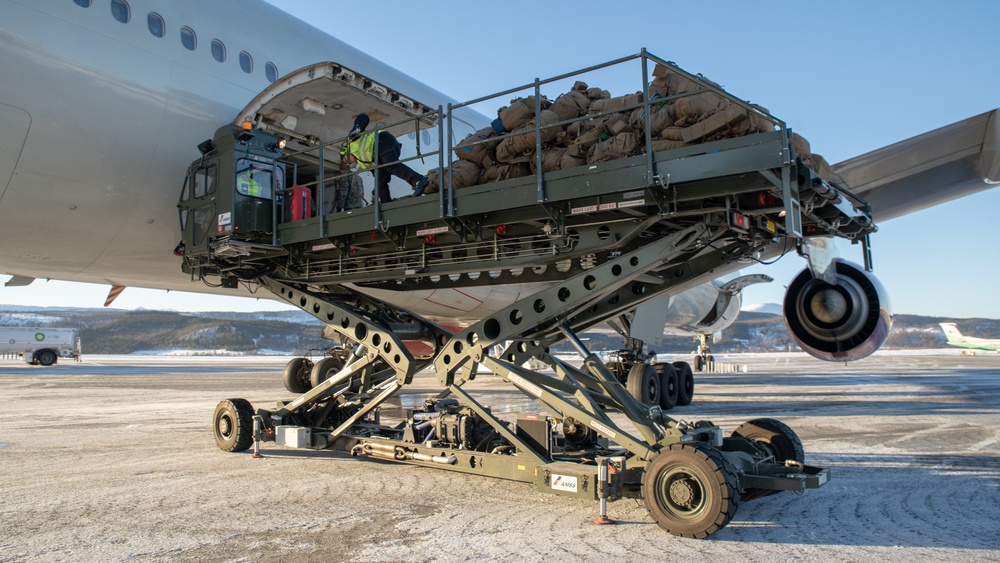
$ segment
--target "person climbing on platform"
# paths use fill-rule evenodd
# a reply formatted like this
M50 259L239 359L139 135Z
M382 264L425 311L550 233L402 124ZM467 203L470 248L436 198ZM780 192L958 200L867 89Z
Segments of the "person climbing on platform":
M370 169L375 173L375 167L383 163L393 163L381 168L378 173L379 183L377 187L378 202L385 204L393 200L389 190L390 176L396 176L411 185L414 190L413 197L420 196L428 184L428 178L416 172L403 163L399 162L401 145L392 134L387 131L364 132L370 121L367 114L362 113L357 116L352 129L348 136L348 144L341 151L341 155L352 168L356 166L363 170ZM374 158L376 134L378 135L378 159Z

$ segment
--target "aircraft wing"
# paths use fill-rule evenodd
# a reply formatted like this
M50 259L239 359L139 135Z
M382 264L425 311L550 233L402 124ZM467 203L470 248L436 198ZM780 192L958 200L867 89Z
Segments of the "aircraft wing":
M990 111L838 163L832 167L847 189L871 203L876 222L893 218L978 192L1000 184L1000 108Z

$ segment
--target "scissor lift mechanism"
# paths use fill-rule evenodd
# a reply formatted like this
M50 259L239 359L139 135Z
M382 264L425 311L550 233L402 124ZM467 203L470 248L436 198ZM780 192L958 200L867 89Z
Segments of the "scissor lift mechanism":
M866 204L820 177L794 156L784 123L769 117L776 125L774 131L458 190L449 189L446 150L437 153L444 170L439 194L290 222L280 222L268 237L228 234L187 249L184 268L196 278L218 275L257 284L329 325L355 348L338 372L294 400L256 411L240 398L221 402L214 416L215 436L221 448L237 452L270 440L286 446L323 449L532 483L541 491L602 501L623 497L641 497L658 525L677 536L704 537L728 524L740 502L775 492L819 487L828 480L828 470L805 465L801 442L790 428L772 419L750 420L728 437L711 422L684 423L636 400L600 360L587 350L575 333L632 310L651 299L718 277L757 253L791 250L807 236L837 236L864 243L874 228ZM367 295L365 289L410 290L508 283L534 284L535 293L457 332ZM531 398L545 413L537 422L521 419L515 427L492 414L465 386L482 366ZM380 424L380 408L425 368L435 372L441 395L394 426ZM562 340L571 343L584 360L580 369L550 355L548 347ZM405 344L420 340L435 351L427 357L414 357ZM440 108L441 140L450 138L450 108ZM758 110L705 82L705 87L751 112ZM532 357L550 368L539 372L524 367ZM642 52L643 73L647 59L670 65Z

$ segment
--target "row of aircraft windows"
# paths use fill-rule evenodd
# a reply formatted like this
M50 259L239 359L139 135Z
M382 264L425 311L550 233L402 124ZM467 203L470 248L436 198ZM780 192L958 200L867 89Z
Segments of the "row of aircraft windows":
M111 13L116 20L122 23L129 23L131 19L131 9L126 0L111 0ZM154 12L150 12L147 17L147 25L151 34L158 38L163 38L166 34L166 23L160 15ZM180 31L180 39L183 46L192 52L197 48L198 42L197 36L194 30L187 26L181 26ZM211 43L211 53L214 59L221 63L226 61L227 57L226 45L220 39L213 39ZM247 51L240 51L239 56L239 63L242 70L249 74L253 72L254 64L252 56ZM268 81L274 83L278 77L277 66L268 61L265 65L265 74ZM73 0L79 7L90 8L94 0Z

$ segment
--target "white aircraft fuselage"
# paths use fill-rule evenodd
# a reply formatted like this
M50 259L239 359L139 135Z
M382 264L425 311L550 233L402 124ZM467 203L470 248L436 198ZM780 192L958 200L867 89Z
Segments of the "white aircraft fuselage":
M0 82L0 241L0 272L26 279L41 278L211 293L244 294L242 290L213 288L191 280L172 251L181 236L176 204L187 166L198 156L197 147L221 126L239 117L238 112L270 83L268 69L280 76L322 60L334 61L433 107L450 101L447 96L260 0L171 1L129 0L129 22L120 22L106 2L55 0L0 0L0 59L6 79ZM401 294L378 292L376 296L430 318L460 323L479 319L516 301L528 287L515 285ZM670 325L691 329L715 308L718 285L712 281L698 290L672 296L673 310L684 312L683 318L664 319ZM471 112L460 115L470 132L488 122L484 116ZM720 318L735 320L741 302L736 294ZM250 73L240 66L245 54L253 61ZM197 37L193 51L181 38ZM156 20L162 21L163 36L158 38ZM714 333L732 320L709 327ZM223 45L224 61L215 58Z

